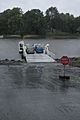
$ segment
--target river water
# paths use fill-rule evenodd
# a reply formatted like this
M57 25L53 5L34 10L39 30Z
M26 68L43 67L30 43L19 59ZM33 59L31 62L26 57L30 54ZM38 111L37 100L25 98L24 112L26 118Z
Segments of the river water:
M0 120L80 120L80 68L68 66L66 66L66 75L70 76L70 80L64 82L59 79L59 75L63 75L63 67L61 64L55 63L29 63L25 63L22 65L0 65ZM80 56L79 47L80 49L80 41L78 40L67 40L69 41L64 40L40 40L40 38L37 42L37 40L25 40L25 43L32 43L30 44L37 43L42 43L42 41L43 41L44 44L49 43L51 47L49 48L58 56L56 57L60 57L64 54L65 56L65 54L71 57L76 56ZM18 42L21 40L12 40L7 39L3 40L0 40L0 58L3 59L7 58L10 59L20 59L20 57L18 51Z
M46 39L37 39L39 40L35 39L31 40L32 39L26 39L28 40L24 40L25 44L27 43L32 44L40 43L44 45L48 44L50 45L49 48L54 54L55 52L55 57L58 58L59 58L64 55L66 55L70 57L79 57L80 55L80 39L65 39L67 40L63 39L58 40ZM3 59L7 58L10 59L20 59L20 57L18 53L18 41L19 43L20 39L11 39L13 40L9 39L0 39L0 58Z

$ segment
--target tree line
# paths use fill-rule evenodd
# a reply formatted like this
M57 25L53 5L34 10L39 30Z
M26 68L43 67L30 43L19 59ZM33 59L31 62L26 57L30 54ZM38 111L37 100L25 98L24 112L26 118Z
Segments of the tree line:
M59 12L56 7L51 7L46 10L45 14L45 16L41 10L37 9L28 10L26 13L23 13L22 9L17 7L16 8L10 9L8 9L4 11L1 13L0 14L0 35L21 35L21 36L29 34L44 35L48 33L48 32L52 33L56 33L58 31L68 33L74 34L75 33L80 32L80 16L78 17L74 17L74 15L70 15L69 13L63 14L65 13L59 13Z

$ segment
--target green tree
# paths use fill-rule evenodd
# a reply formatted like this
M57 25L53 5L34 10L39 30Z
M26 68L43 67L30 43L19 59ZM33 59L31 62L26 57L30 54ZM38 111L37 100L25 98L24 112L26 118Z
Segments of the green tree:
M56 7L51 7L47 9L46 12L46 18L47 24L47 28L52 32L57 29L60 29L60 18L59 13Z
M23 13L21 9L22 8L14 8L10 11L10 15L8 21L9 32L12 34L22 34L23 23L22 14Z
M24 24L24 30L25 34L36 34L40 35L45 34L45 25L46 27L45 23L45 19L43 13L38 9L32 9L31 11L27 11L23 16Z
M79 32L80 34L80 16L78 17L76 17L74 21L75 31L75 32Z
M8 21L9 17L10 9L8 9L2 13L0 13L0 34L8 34L9 31L8 26Z
M22 17L22 10L19 8L14 8L11 10L9 9L0 14L0 25L1 27L0 28L1 34L23 34L21 33L22 31L23 22Z
M70 33L74 33L75 31L75 26L74 25L75 21L73 20L75 20L73 15L71 15L68 13L65 14L61 13L60 15L60 19L61 18L63 22L62 27L62 31Z

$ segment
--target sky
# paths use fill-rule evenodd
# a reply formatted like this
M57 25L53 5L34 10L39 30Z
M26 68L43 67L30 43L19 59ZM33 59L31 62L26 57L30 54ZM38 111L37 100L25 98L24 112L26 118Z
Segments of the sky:
M0 12L2 12L7 9L12 9L14 7L20 7L24 13L29 10L34 9L39 9L45 13L45 12L48 8L52 6L52 7L56 7L58 9L59 13L63 13L61 12L65 13L69 13L75 16L76 18L76 16L80 16L80 0L0 0Z

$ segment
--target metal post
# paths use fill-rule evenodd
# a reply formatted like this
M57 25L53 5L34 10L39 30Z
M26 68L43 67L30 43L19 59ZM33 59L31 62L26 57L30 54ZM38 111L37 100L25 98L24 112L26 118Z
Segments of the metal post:
M65 76L65 64L64 66L64 78Z

